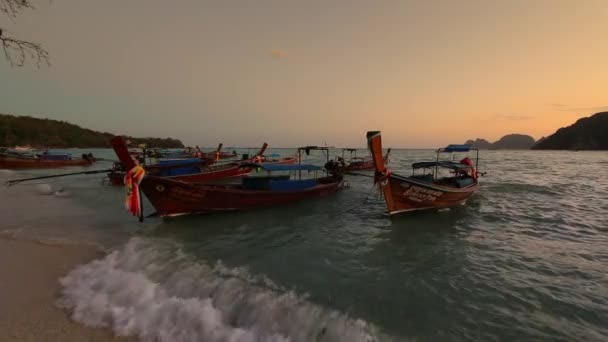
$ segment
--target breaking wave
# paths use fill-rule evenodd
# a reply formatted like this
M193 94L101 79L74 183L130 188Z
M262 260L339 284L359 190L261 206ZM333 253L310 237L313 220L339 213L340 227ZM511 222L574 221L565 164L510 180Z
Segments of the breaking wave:
M310 302L305 296L280 287L264 276L255 276L243 268L228 268L219 261L213 266L197 261L183 252L178 244L165 240L136 237L131 239L121 250L114 251L103 258L78 267L60 281L63 287L59 306L69 309L73 319L90 327L109 327L120 336L136 336L146 341L364 341L388 340L389 336L380 336L379 330L371 324Z

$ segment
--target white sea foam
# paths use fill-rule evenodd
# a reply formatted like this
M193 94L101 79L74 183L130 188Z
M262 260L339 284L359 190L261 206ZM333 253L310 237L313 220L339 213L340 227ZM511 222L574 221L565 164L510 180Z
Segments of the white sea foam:
M51 186L51 185L45 183L43 184L37 184L36 186L36 190L38 194L45 195L52 195L54 192Z
M93 327L110 327L120 336L137 336L146 341L363 341L386 340L386 336L379 338L377 329L367 322L350 318L343 314L310 302L305 297L279 287L266 277L253 275L244 268L230 268L218 262L214 267L198 262L181 251L175 244L162 240L143 238L132 238L123 249L111 253L104 258L78 267L61 280L63 295L59 305L70 309L74 320Z

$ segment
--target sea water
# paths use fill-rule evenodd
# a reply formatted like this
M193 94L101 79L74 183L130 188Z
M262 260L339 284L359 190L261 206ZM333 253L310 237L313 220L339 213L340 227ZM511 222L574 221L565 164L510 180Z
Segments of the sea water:
M152 217L140 223L124 210L124 189L102 185L103 175L51 179L0 190L3 235L99 245L108 252L106 256L75 269L61 279L62 293L57 305L67 309L72 319L85 325L112 329L117 335L136 336L147 341L373 341L503 340L606 341L608 330L608 152L481 151L480 171L487 172L480 191L463 206L390 218L384 215L385 205L368 176L346 176L350 187L337 194L323 199L245 212L163 219ZM391 170L408 176L411 162L435 158L431 150L392 150ZM0 171L2 179L84 170L74 167L66 170ZM96 156L114 158L110 150L93 150ZM270 152L288 155L295 151L278 149ZM324 159L313 156L308 160L320 165ZM153 213L152 207L145 203L145 214ZM99 163L94 168L105 168L111 165Z

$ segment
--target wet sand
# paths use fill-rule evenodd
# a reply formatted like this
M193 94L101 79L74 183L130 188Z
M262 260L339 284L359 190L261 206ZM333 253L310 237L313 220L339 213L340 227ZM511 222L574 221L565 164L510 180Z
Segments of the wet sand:
M66 274L78 264L85 263L102 255L97 249L82 245L58 245L46 244L34 241L25 241L8 238L0 237L0 341L126 341L133 340L114 336L110 329L97 329L89 328L69 320L69 313L58 307L56 302L60 294L60 286L58 279Z

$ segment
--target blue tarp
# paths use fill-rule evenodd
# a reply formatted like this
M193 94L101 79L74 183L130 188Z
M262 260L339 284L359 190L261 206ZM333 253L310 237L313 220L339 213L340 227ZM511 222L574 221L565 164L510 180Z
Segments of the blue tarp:
M467 144L461 144L463 145L457 144L451 144L441 150L444 152L467 152L471 149L471 145Z
M307 189L313 187L317 185L317 180L313 179L307 180L271 180L269 183L271 191L287 191L302 190Z
M200 164L201 160L197 158L192 158L188 159L176 159L160 160L158 161L158 165L164 166L173 165L183 165L196 164Z
M317 171L322 169L317 166L305 164L276 164L270 163L266 164L262 163L260 167L268 171L296 171L300 170L305 171Z

